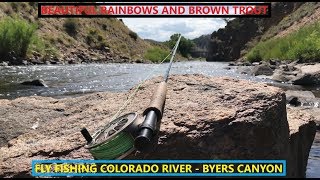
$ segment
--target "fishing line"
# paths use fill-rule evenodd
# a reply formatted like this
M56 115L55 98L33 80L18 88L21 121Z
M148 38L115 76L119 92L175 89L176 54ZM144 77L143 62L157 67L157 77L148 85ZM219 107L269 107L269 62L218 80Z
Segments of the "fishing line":
M147 79L149 79L152 74L158 69L154 68L153 70L149 72L145 79L140 82L136 87L132 93L130 93L126 100L119 109L112 117L110 121L93 135L91 145L92 145L89 149L90 153L92 154L95 159L120 159L126 155L131 153L134 149L134 138L130 132L124 131L126 127L130 126L134 122L137 117L137 113L130 113L119 117L125 108L131 103L134 98L136 94ZM156 67L160 66L170 55L174 55L171 58L169 68L171 66L176 48L178 45L178 41L170 52ZM102 139L103 139L103 142L96 142Z

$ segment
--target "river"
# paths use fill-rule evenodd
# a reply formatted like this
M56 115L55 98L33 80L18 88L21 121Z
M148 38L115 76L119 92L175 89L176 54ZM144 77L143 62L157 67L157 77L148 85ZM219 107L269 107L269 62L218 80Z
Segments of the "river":
M126 91L146 78L162 75L165 71L168 65L169 64L162 64L158 65L152 64L81 64L79 65L61 65L55 66L51 65L45 66L26 66L0 67L0 98L4 98L9 99L24 96L28 96L33 95L63 97L69 95L77 95L85 93L100 91ZM271 80L263 79L236 73L234 70L229 70L223 69L228 65L225 63L191 62L178 62L173 64L170 74L182 74L186 73L190 74L199 73L212 76L228 76L256 81L267 82L273 83ZM48 88L24 86L18 83L34 79L43 79L48 86Z
M169 64L82 64L77 65L55 65L25 66L0 67L0 99L11 99L19 97L35 95L40 96L47 96L59 98L70 96L78 96L87 93L101 91L108 91L119 92L128 90L143 80L156 76L162 75ZM207 62L194 61L190 62L177 62L173 64L170 74L202 74L212 76L227 76L257 82L263 82L288 89L292 85L284 85L263 77L255 77L237 73L234 68L227 70L227 63L217 62ZM318 131L309 155L306 177L320 177L320 172L317 167L320 167L320 135ZM19 83L35 79L43 79L49 87L36 87L20 85ZM319 94L318 89L311 89L315 94Z

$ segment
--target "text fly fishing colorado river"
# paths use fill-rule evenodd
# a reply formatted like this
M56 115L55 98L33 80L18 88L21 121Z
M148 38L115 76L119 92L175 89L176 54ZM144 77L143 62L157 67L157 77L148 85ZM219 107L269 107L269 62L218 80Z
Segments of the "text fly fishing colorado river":
M167 64L82 64L77 65L53 65L31 66L16 66L0 67L0 99L13 99L19 97L36 95L39 96L49 96L59 98L70 96L80 95L85 93L103 91L110 91L117 92L126 91L135 86L147 77L151 78L155 76L161 76L167 67ZM190 62L177 62L173 64L170 74L202 74L210 76L226 76L258 82L264 82L274 84L278 84L270 80L238 73L235 68L228 70L228 64L219 62L209 62L194 61ZM310 152L306 177L320 177L320 172L316 170L320 164L320 137L318 132ZM48 87L21 85L20 83L27 81L34 80L41 78ZM150 75L153 70L155 71Z

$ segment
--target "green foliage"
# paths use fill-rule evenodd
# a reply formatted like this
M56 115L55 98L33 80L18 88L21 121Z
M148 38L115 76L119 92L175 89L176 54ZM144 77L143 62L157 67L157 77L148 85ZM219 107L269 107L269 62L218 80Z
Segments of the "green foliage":
M135 40L137 40L138 36L137 33L134 32L130 30L129 32L129 36Z
M70 18L66 19L63 25L65 29L65 30L70 36L74 36L76 35L78 31L79 25L78 21L75 19Z
M145 59L150 60L153 62L161 62L170 52L167 50L163 49L159 47L153 47L155 48L148 49L144 56Z
M35 24L31 24L29 23L25 20L17 18L18 17L12 18L8 17L0 20L0 58L6 58L10 52L14 51L17 55L21 57L25 57L30 44L31 44L33 37L34 39L36 28L37 28Z
M188 39L187 39L183 36L182 35L178 49L178 52L184 57L188 57L190 54L191 49L195 46L195 44L192 40ZM169 48L173 48L177 41L179 37L179 34L173 34L170 38L170 40L165 42L165 43Z
M262 59L260 51L258 49L254 49L251 53L250 56L247 57L247 60L251 62L255 62L263 60Z
M320 61L320 22L316 23L302 28L299 31L292 33L284 37L275 39L271 39L267 41L258 43L254 48L250 50L246 56L249 61L254 61L267 60L275 58L283 60L296 60L298 59L303 62Z
M31 42L30 46L28 50L28 54L32 54L32 50L33 51L40 53L44 58L49 58L51 56L55 56L57 57L59 55L58 50L51 45L51 44L55 42L51 42L55 40L51 39L50 40L50 41L45 43L43 40L36 36L34 36L31 41Z

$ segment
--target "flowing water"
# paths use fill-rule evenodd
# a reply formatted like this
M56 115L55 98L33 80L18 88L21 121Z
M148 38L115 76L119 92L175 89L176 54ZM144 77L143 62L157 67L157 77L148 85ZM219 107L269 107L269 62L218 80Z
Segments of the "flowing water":
M83 64L79 65L66 65L54 66L50 65L46 66L26 66L0 67L0 98L10 99L22 96L28 96L33 95L62 97L68 95L77 95L90 92L101 91L125 91L131 88L146 78L162 75L166 70L168 64L162 64L158 65L152 64ZM173 64L170 74L188 74L199 73L212 76L228 76L256 81L263 81L272 82L272 81L250 76L243 75L224 69L228 65L225 63L191 62L179 62ZM19 83L35 79L43 79L49 88L27 86L21 85Z
M109 91L118 92L125 91L133 87L143 80L156 76L162 75L168 66L168 64L162 64L158 65L154 64L81 64L79 65L53 65L31 66L0 67L0 99L11 99L19 97L35 95L40 96L49 96L59 98L70 96L77 96L85 93L101 91ZM264 82L287 89L301 89L301 87L282 84L273 82L273 81L263 77L255 77L237 73L235 69L226 70L227 63L213 62L205 62L195 61L193 62L178 62L173 64L170 74L202 74L212 76L227 76L257 82ZM307 177L320 177L320 173L317 168L320 166L320 136L318 132L310 152L307 170ZM21 82L35 79L43 79L48 87L41 87L20 85ZM310 90L319 95L318 89L314 88Z

